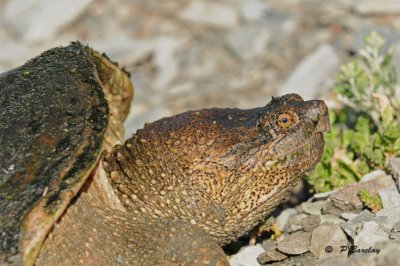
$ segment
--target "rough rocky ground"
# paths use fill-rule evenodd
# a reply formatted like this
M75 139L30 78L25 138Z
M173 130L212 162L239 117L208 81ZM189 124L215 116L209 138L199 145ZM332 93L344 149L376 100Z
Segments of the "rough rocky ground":
M287 208L276 217L276 225L283 234L275 240L267 239L256 245L244 247L236 254L231 257L230 262L232 266L243 265L333 265L399 265L398 255L400 251L400 199L398 178L400 173L400 157L390 161L392 171L389 175L379 169L363 177L359 183L351 184L331 192L316 194L307 201L302 203L294 208ZM365 188L372 196L378 193L382 201L383 208L374 213L364 207L357 194L361 188Z
M16 67L46 49L78 40L106 53L132 73L132 79L136 92L132 110L126 123L126 137L146 122L191 109L214 107L231 107L248 108L266 104L271 96L296 91L308 99L318 97L326 99L335 73L341 63L348 60L362 43L362 37L373 29L386 36L395 47L396 58L400 59L399 31L400 27L400 2L396 0L344 0L330 1L308 0L222 0L218 1L188 0L83 0L79 1L57 0L0 0L0 72ZM326 260L327 264L334 254L334 260L347 257L334 250L328 254L321 250L328 240L316 244L314 234L332 233L332 241L339 243L370 240L362 235L363 230L372 230L379 240L390 238L398 229L395 224L387 226L380 216L359 209L346 211L355 214L344 217L315 210L325 208L333 199L335 192L327 200L314 198L300 207L284 211L292 223L298 221L298 226L282 224L285 232L277 250L263 256L263 262L271 261L292 265L306 265L317 258ZM339 222L347 224L361 214L368 217L363 227L354 233L343 228ZM355 254L350 258L360 256L360 260L354 263L362 266L361 259L379 258L373 255ZM387 217L398 212L398 208L389 208L385 207L382 216ZM245 261L235 265L253 265L249 256ZM393 188L388 197L397 197ZM310 214L305 206L315 209Z

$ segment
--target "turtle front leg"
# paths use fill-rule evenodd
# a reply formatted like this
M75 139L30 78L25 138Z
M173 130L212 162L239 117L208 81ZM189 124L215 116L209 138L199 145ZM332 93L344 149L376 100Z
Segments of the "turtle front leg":
M81 195L77 202L68 209L60 224L56 225L54 229L45 242L35 265L221 265L229 265L225 255L223 251L214 240L199 227L181 220L165 218L154 218L147 216L136 216L119 210L97 205L93 205L87 195Z

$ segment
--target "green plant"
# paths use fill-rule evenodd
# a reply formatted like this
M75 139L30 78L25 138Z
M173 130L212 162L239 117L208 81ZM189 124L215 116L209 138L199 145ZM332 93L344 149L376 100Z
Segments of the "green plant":
M306 179L313 187L316 192L328 191L352 182L356 182L365 174L374 169L386 169L389 156L400 156L400 103L396 94L396 70L392 60L392 50L384 48L385 38L374 32L365 37L365 47L359 51L359 56L353 61L343 65L336 78L334 89L338 101L342 103L342 107L336 110L330 110L331 132L325 135L326 143L324 152L321 161L316 168Z
M358 195L364 206L368 208L374 213L375 213L383 208L381 199L380 198L378 194L372 195L365 189L363 188L359 191Z

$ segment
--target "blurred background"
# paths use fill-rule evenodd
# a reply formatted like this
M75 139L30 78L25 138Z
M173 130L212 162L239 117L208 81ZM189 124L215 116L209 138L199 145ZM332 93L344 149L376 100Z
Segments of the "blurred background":
M0 73L16 67L47 49L77 40L107 54L113 60L118 62L132 74L131 78L135 88L135 95L132 110L126 122L126 138L146 122L192 109L215 107L228 107L249 108L265 105L272 95L278 95L290 92L297 92L305 98L326 98L340 64L353 56L361 45L363 36L375 29L388 39L390 43L399 48L400 0L341 0L331 1L309 0L231 0L212 1L198 0L46 0L0 0ZM395 62L399 64L400 52L395 49Z

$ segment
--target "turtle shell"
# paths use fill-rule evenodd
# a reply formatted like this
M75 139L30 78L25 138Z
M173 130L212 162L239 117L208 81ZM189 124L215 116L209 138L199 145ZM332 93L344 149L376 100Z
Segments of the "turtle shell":
M98 161L103 147L106 130L109 126L110 107L108 103L103 79L109 78L118 71L118 78L123 79L127 85L123 116L127 113L132 95L132 88L129 81L129 75L106 58L90 48L74 41L70 46L55 48L47 51L18 68L0 75L0 224L1 241L0 246L0 264L33 264L43 242L52 226L65 210L70 202L78 192Z

